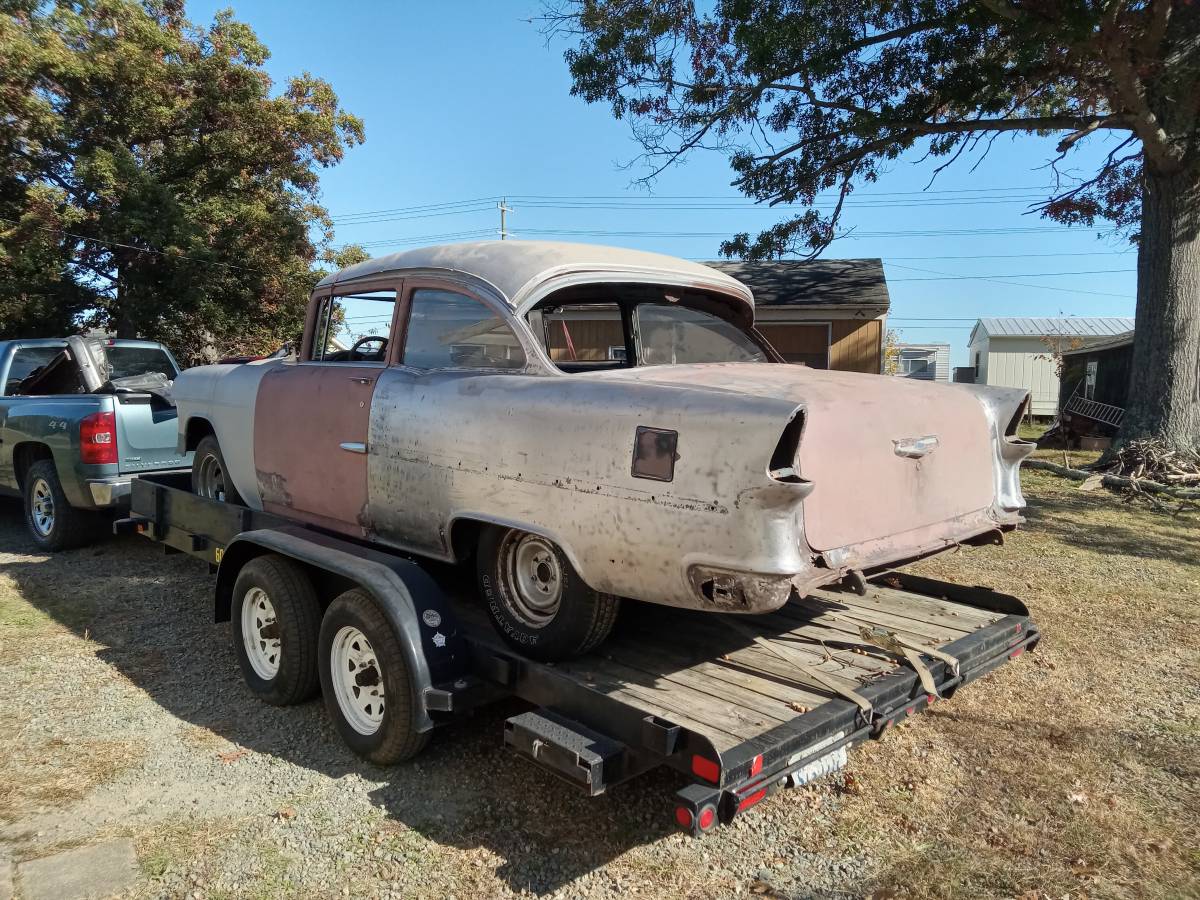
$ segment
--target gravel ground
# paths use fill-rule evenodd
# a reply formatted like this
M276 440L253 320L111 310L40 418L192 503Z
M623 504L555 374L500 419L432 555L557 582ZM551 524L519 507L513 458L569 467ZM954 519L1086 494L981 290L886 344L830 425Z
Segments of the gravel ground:
M812 787L779 793L745 818L698 841L670 829L671 794L682 785L675 774L656 772L590 800L502 750L502 721L522 707L506 704L437 731L429 749L414 762L386 770L361 762L338 741L319 701L284 710L260 704L242 685L226 625L212 624L211 579L204 565L133 536L54 556L36 553L24 532L17 503L0 505L0 780L0 855L23 860L121 835L134 839L141 873L128 897L465 897L522 895L599 898L632 896L834 898L958 893L894 882L912 855L958 854L957 837L918 822L902 833L896 818L916 815L912 800L952 785L959 812L984 822L1004 801L970 785L990 768L988 743L1012 726L1000 715L988 722L1013 672L1024 672L1025 690L1052 682L1056 673L1027 659L1001 669L937 711L897 729L898 737L853 755L848 772ZM1163 835L1161 889L1132 894L1170 896L1200 864L1200 855L1182 834L1186 821L1147 822L1147 833ZM1037 886L1084 878L1082 894L1127 896L1069 871L1075 849L1059 851L1048 832L1045 863L1019 858L1026 898L1047 897ZM1181 646L1177 665L1192 678L1187 698L1160 698L1163 708L1183 717L1180 738L1194 763L1174 773L1180 803L1195 801L1195 694L1194 657ZM1020 894L1002 880L960 896ZM955 709L981 723L959 744L962 721ZM862 785L882 785L880 806ZM1181 548L1196 537L1194 526L1181 537ZM978 561L995 548L963 555Z

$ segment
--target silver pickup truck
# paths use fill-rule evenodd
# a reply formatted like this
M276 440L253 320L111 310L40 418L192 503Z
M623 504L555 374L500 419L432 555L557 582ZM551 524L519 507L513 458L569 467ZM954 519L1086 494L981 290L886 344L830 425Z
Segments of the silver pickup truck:
M97 512L127 505L132 477L145 472L189 467L191 457L176 450L177 415L168 391L180 368L165 345L148 341L73 337L0 342L0 492L23 497L26 522L33 539L44 549L59 550L88 543L100 534L104 519Z

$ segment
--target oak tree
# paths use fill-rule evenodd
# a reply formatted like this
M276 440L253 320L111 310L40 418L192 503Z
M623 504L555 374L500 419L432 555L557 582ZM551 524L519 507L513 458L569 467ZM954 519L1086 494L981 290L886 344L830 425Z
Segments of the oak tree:
M1109 222L1138 242L1138 277L1134 372L1122 437L1158 436L1179 446L1200 444L1200 2L1193 0L737 0L718 0L703 14L692 0L567 0L548 9L549 29L572 38L566 57L577 96L609 104L615 117L630 119L655 173L697 147L717 147L729 151L737 188L768 204L813 204L820 192L833 192L838 200L828 215L811 208L755 235L738 234L722 244L722 253L755 259L819 252L836 237L843 203L855 186L880 179L893 159L916 147L948 165L1003 132L1024 132L1051 137L1059 161L1090 141L1108 139L1099 167L1077 182L1064 182L1039 208L1048 217L1070 223Z
M318 202L319 169L340 162L346 148L363 140L363 123L342 109L330 85L306 72L276 86L263 68L270 54L254 32L226 11L205 27L187 21L181 0L0 0L0 337L55 335L90 325L169 342L184 359L269 350L301 328L305 299L322 261L332 263L330 218Z

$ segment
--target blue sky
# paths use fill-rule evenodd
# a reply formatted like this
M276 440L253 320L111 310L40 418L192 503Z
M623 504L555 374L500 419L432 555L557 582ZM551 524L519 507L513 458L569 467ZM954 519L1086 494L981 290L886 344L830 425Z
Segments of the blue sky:
M245 0L234 5L236 17L252 26L273 53L267 68L278 82L305 69L330 81L346 108L365 120L367 141L322 175L323 201L338 222L337 243L363 242L374 256L441 239L440 235L480 232L482 238L495 237L500 215L489 200L464 207L364 214L500 196L512 197L508 223L514 237L588 241L641 248L697 259L714 258L722 236L767 226L780 212L753 207L733 189L726 159L716 152L697 153L659 177L650 192L633 182L646 170L634 161L638 150L625 123L614 120L606 107L572 98L561 42L549 44L538 28L538 0L473 0L453 3L381 2L328 3ZM891 322L906 342L950 342L954 366L967 364L966 342L973 319L985 315L1134 315L1135 257L1126 241L1091 230L1065 228L1025 212L1030 200L1044 196L1054 139L1001 136L974 173L966 157L944 172L924 195L934 164L903 157L879 183L856 192L843 224L855 231L826 250L829 257L883 257L892 298ZM1081 173L1106 150L1099 140L1069 162ZM204 23L228 3L190 2L189 16ZM580 209L579 197L614 198ZM566 231L609 232L573 236Z

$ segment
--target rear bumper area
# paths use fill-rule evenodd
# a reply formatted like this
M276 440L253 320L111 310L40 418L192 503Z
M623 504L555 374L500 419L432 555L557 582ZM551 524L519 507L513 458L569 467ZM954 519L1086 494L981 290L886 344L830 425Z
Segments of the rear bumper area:
M137 479L138 475L120 475L108 477L87 479L85 483L86 489L85 497L89 498L92 506L99 509L118 508L129 507L133 481ZM141 474L170 475L189 474L191 469L173 469Z

